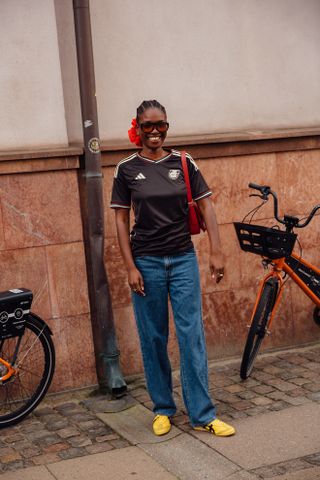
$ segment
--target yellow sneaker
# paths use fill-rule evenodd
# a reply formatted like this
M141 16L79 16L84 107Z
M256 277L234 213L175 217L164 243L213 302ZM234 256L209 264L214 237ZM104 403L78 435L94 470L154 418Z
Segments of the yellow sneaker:
M207 425L196 427L194 427L195 430L202 431L208 431L208 432L216 435L217 436L230 436L235 434L235 429L230 425L224 422L217 419L214 419L214 420L207 424Z
M156 415L153 421L153 430L154 434L160 436L168 433L171 429L171 424L170 420L168 416L162 415L158 414L160 415Z

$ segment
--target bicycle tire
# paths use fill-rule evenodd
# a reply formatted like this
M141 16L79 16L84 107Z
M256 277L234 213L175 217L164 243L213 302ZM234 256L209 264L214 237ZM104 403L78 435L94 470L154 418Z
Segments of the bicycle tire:
M51 333L48 327L37 315L30 313L27 317L25 330L21 340L18 356L16 363L18 370L16 374L7 381L0 385L0 429L13 425L19 422L32 412L41 401L45 395L51 383L54 372L55 364L55 352L54 345L51 338ZM12 338L0 341L0 356L9 363L18 340L18 336Z
M278 287L278 281L273 279L267 281L264 286L255 310L245 346L240 369L240 377L245 380L249 377L252 371L253 365L260 348L262 342L265 336L268 323L275 303Z

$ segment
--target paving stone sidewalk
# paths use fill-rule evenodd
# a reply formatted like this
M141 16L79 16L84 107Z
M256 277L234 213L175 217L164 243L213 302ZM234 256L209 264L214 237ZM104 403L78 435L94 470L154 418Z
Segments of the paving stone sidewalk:
M38 465L46 465L64 460L127 447L131 444L114 431L97 417L97 413L122 408L121 402L129 406L137 402L151 410L152 406L142 376L128 381L128 394L125 400L112 401L107 397L96 394L93 388L57 395L49 395L33 414L21 423L0 432L0 473ZM235 419L243 419L271 411L277 411L310 403L320 403L320 344L277 352L261 356L256 362L255 367L249 379L242 381L239 376L239 358L220 362L211 362L209 366L210 378L210 389L216 404L219 417L231 423ZM315 465L320 466L320 448L318 453L250 471L258 478L275 478L288 472L302 471ZM193 435L183 404L179 373L174 371L174 393L178 411L172 421L179 430Z

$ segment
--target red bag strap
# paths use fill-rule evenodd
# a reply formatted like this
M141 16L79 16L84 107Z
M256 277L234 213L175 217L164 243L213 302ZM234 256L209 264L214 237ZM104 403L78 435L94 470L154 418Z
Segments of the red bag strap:
M187 190L187 199L189 204L193 202L191 189L189 175L186 157L186 153L187 152L183 151L181 153L181 160L184 176L185 181Z

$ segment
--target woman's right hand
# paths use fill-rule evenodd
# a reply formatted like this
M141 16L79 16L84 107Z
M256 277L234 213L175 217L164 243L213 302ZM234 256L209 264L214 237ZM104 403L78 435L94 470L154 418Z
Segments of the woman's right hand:
M128 272L128 282L131 289L134 292L141 296L145 296L146 295L144 291L144 283L143 278L141 274L137 268L136 267L131 269Z

